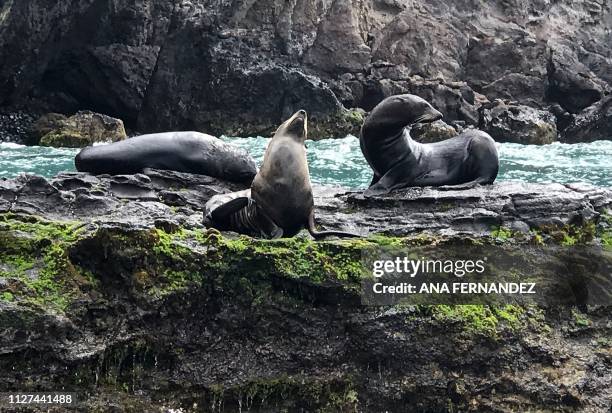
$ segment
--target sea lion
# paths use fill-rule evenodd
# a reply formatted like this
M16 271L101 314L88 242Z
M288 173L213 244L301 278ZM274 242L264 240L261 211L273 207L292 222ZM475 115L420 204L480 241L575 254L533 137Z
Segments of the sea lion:
M234 182L251 182L257 172L256 164L253 158L245 151L213 136L197 132L168 132L138 136L114 143L84 148L75 156L75 165L77 170L94 174L110 174L114 175L139 173L148 168L168 170L206 175Z
M411 139L408 126L418 123L432 122L442 118L442 114L435 109L425 100L415 95L404 94L387 97L375 107L365 121L361 129L360 144L362 152L374 172L374 178L364 195L384 194L398 188L413 186L438 186L444 189L465 189L480 184L492 184L496 177L500 166L494 140L485 132L471 129L455 137L435 143L421 144Z
M261 168L255 177L250 189L232 193L213 196L205 205L204 222L207 227L212 227L222 230L230 230L249 235L267 238L292 237L302 229L307 228L311 235L316 238L334 235L339 236L356 236L348 233L333 231L318 232L315 228L313 196L306 155L305 140L307 136L307 113L301 109L280 126L267 146Z

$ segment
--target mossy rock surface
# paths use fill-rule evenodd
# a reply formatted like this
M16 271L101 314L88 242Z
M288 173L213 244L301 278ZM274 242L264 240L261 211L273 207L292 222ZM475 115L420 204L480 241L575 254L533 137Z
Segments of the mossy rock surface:
M45 115L38 120L34 125L31 132L31 144L45 146L78 148L88 146L98 142L113 142L127 138L124 126L122 121L105 115L89 111L81 111L70 117L59 114L50 113Z
M460 239L435 236L391 237L377 236L364 239L318 241L302 238L267 241L181 227L165 230L108 223L50 220L22 214L0 215L0 320L7 333L0 338L0 377L10 389L33 390L51 383L80 392L86 411L103 410L111 399L120 411L155 411L160 404L188 412L209 411L321 411L395 411L411 401L428 411L462 410L475 405L484 410L494 407L505 411L537 409L555 410L606 402L607 377L591 370L592 362L604 362L608 343L610 308L542 308L535 306L434 305L369 307L360 304L361 281L369 275L360 258L365 248L449 246L463 243L468 246L500 242L494 237ZM528 242L520 236L504 231L506 242ZM575 381L567 381L568 356ZM535 388L540 398L526 398ZM590 390L577 391L586 381Z
M42 137L39 143L42 146L59 147L78 148L88 146L91 142L88 138L81 135L78 131L70 130L64 130L60 129L48 133Z

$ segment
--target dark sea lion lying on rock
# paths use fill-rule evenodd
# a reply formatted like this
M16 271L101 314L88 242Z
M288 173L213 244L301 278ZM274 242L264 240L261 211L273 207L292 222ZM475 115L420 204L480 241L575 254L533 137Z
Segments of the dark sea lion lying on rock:
M253 158L245 151L213 136L197 132L168 132L138 136L110 144L84 148L75 158L75 166L78 171L96 174L105 174L118 175L139 173L148 168L206 175L225 180L236 182L251 182L257 172L256 164Z
M204 222L207 227L212 227L222 230L229 230L249 235L267 238L292 237L302 229L307 228L311 235L316 238L327 236L356 236L348 233L333 231L319 232L315 231L314 214L314 203L304 142L307 135L307 113L301 109L278 128L267 147L261 169L254 179L250 189L226 194L216 195L209 200L205 207Z
M442 114L436 110L425 100L415 95L406 94L388 97L375 107L365 121L361 129L360 146L365 157L374 172L374 177L369 188L365 191L364 195L384 194L399 188L414 186L440 186L444 189L454 188L458 189L469 188L479 184L492 184L496 177L499 167L498 156L494 141L487 133L476 130L468 130L455 137L435 143L422 144L412 140L407 127L419 123L432 122L442 118Z

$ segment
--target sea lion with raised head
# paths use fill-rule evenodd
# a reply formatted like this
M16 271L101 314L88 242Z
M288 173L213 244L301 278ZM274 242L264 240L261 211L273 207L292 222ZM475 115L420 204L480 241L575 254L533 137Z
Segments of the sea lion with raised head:
M307 134L307 113L301 109L280 126L267 146L261 168L255 177L250 189L232 193L213 196L205 205L204 220L206 226L224 230L230 230L249 235L267 238L292 237L305 227L315 239L327 236L356 236L348 233L335 231L318 232L315 228L313 196L306 155L305 141Z
M245 151L213 136L197 132L168 132L138 136L110 144L87 147L80 151L75 158L75 165L77 170L94 174L109 174L113 175L141 173L148 168L200 174L235 182L251 182L257 172L256 164L253 158Z
M442 114L435 109L425 100L415 95L403 94L388 97L378 104L366 119L361 130L360 144L362 152L374 172L374 178L364 195L384 194L399 188L414 186L437 186L446 189L466 189L479 184L492 184L496 177L500 166L494 140L486 132L470 129L455 137L443 141L427 144L422 144L412 140L407 127L419 123L432 122L442 118Z

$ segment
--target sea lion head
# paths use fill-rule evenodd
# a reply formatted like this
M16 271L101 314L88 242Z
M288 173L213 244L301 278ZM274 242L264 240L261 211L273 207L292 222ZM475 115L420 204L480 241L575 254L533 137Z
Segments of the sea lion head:
M287 120L279 126L274 135L275 136L289 136L293 137L297 140L302 142L306 140L307 134L307 114L305 110L300 110L295 113Z
M366 125L378 128L391 129L401 129L406 126L418 123L429 123L440 119L444 116L427 102L427 101L418 96L409 94L391 96L383 100L374 108L366 121Z

